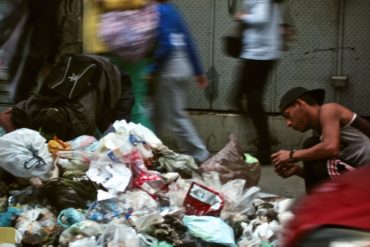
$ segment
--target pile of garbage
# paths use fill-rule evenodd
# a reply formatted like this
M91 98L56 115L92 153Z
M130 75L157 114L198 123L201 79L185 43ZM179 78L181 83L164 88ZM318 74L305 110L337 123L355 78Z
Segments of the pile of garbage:
M235 137L231 136L225 147L199 167L190 156L172 151L151 131L139 124L128 123L123 120L113 123L114 131L97 140L94 136L83 135L69 141L64 141L55 136L48 142L39 132L24 128L15 130L0 137L0 166L3 171L0 187L0 226L16 228L15 244L19 246L114 246L137 247L198 246L279 246L279 237L284 224L292 217L289 207L293 200L261 192L257 186L261 169L256 158L242 153Z

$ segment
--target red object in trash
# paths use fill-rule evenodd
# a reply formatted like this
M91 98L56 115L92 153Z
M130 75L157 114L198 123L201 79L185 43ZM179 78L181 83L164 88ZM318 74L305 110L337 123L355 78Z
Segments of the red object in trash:
M224 205L224 200L219 193L205 186L195 182L192 182L188 191L185 198L184 202L185 214L190 215L202 215L215 216L219 216Z
M328 227L332 229L346 229L357 230L370 233L370 164L356 170L347 172L341 176L324 183L313 190L311 194L304 197L295 204L292 211L295 216L288 224L284 231L282 242L282 246L289 247L300 246L316 231ZM340 235L339 230L337 235Z

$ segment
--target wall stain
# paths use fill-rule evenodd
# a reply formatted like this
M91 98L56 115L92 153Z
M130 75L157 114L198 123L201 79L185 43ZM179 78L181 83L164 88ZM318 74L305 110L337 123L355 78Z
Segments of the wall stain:
M335 52L339 50L347 50L354 51L356 50L355 47L340 47L338 48L335 47L331 48L325 48L319 49L321 48L313 49L314 50L304 52L304 55L307 55L317 53L329 51L333 51Z

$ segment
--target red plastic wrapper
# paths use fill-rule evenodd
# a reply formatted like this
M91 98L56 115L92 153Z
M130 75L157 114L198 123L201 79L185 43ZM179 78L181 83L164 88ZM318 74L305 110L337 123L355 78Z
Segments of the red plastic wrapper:
M190 215L202 215L215 216L219 216L224 205L224 200L219 193L205 186L195 182L192 182L189 189L184 201L185 214Z
M130 154L130 167L134 176L140 176L140 175L148 173L148 170L138 150L136 149L134 149Z
M154 196L160 192L162 191L166 191L168 190L168 186L161 177L157 174L149 172L145 174L143 173L140 175L135 177L133 181L134 185L135 186L145 191L151 195Z
M134 149L130 154L130 167L133 174L133 186L140 188L148 193L152 196L154 196L159 193L168 190L168 186L158 172L147 169L147 168L137 149Z

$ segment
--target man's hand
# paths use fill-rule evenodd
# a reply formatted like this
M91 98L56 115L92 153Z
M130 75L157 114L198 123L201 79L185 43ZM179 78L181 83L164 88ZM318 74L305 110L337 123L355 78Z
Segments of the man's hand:
M203 89L207 87L209 83L207 77L204 75L198 75L197 77L196 75L196 80L198 88L199 88Z
M271 159L272 157L273 164L278 165L286 163L290 161L290 151L288 150L281 150L277 152L273 154L272 153Z
M244 14L245 16L246 12L241 11L237 11L234 15L235 20L240 21L242 18Z
M284 178L287 178L293 175L295 175L303 177L303 171L302 167L294 163L283 163L285 164L275 165L274 164L275 169L274 171L280 176Z

